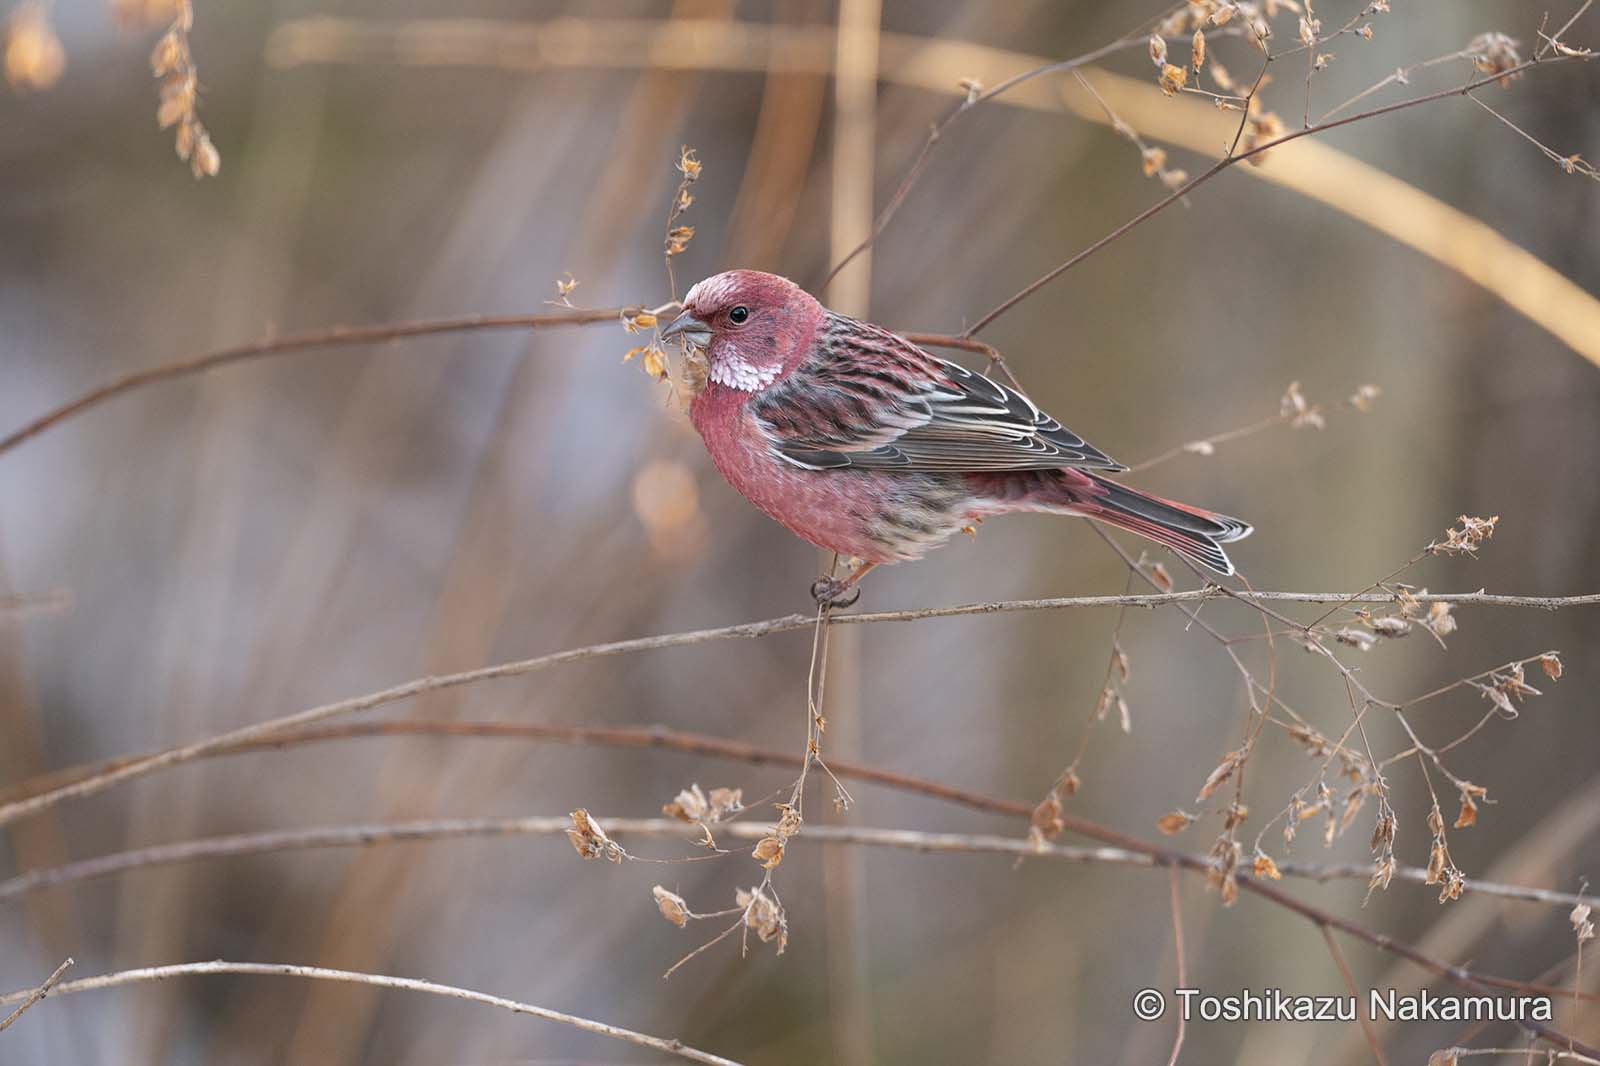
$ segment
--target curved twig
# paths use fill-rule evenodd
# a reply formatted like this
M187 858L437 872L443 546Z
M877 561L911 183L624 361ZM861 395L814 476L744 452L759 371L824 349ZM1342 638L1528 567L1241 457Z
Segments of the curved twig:
M1432 92L1292 131L1239 152L1230 150L1229 154L1146 209L1039 277L989 311L964 331L963 336L975 335L1012 308L1093 255L1235 164L1245 161L1289 142L1361 121L1454 96L1466 96L1476 89L1511 78L1536 66L1572 59L1587 60L1595 56L1574 55L1527 60L1502 73L1470 81L1464 85Z
M573 825L570 815L520 818L444 819L402 823L369 823L218 837L117 853L13 879L0 886L0 902L43 888L154 865L299 848L343 847L462 837L564 834ZM938 833L852 826L808 825L804 840L892 848L923 852L999 854L1021 859L1036 857L1079 863L1109 863L1152 867L1167 866L1204 874L1213 867L1207 858L1161 848L1079 819L1071 819L1068 829L1109 842L1106 847L1076 847L997 835ZM1333 927L1376 947L1399 955L1457 984L1529 994L1573 996L1572 990L1479 973L1431 958L1418 949L1296 899L1260 880L1242 879L1241 887L1290 909L1322 928ZM693 839L704 832L699 825L666 819L597 818L610 837L663 836ZM754 841L773 834L773 824L752 822L719 823L718 835ZM1600 1001L1600 995L1584 993L1584 1000Z
M114 769L32 796L0 805L0 827L69 800L86 797L164 769L331 718L356 713L442 689L489 680L525 675L547 668L595 658L692 645L727 639L751 639L813 627L815 616L799 613L765 621L604 643L456 673L419 678L367 694L325 704L179 746L121 765ZM1208 588L1156 594L1074 597L980 603L899 611L830 615L830 625L912 621L923 619L1082 607L1135 606L1150 607L1216 598L1218 590ZM1448 600L1458 605L1473 604L1554 608L1600 604L1600 594L1565 597L1495 596L1484 592L1453 595L1418 595L1418 601ZM1239 592L1229 596L1245 602L1384 603L1393 601L1390 595L1376 592L1356 597L1329 593Z
M519 315L472 315L455 318L351 327L343 326L255 341L125 374L92 389L42 415L0 439L0 456L71 417L127 393L152 384L206 372L215 368L268 356L323 348L374 343L432 335L483 330L530 329L590 324L618 320L624 308L571 310Z
M556 1022L696 1062L721 1066L741 1066L735 1061L690 1047L675 1039L658 1037L551 1009L467 989L424 980L291 964L251 963L217 960L135 969L57 984L50 994L57 996L193 975L232 974L297 977L303 979L364 985L378 988L418 992L491 1006ZM30 989L0 996L0 1006L23 1000L31 993Z

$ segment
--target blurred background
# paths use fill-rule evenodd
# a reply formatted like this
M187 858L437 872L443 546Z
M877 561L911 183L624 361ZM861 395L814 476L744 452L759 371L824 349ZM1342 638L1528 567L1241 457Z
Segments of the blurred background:
M683 144L703 160L678 287L733 265L775 270L813 288L868 226L963 89L1118 40L1160 6L1031 0L771 1L200 4L189 39L220 174L197 182L157 126L149 57L173 4L60 0L45 12L66 61L53 85L0 91L0 430L9 430L111 376L245 340L331 325L540 310L569 272L581 307L668 301L660 244ZM170 745L421 676L612 640L806 611L819 557L724 486L667 388L620 359L639 339L605 326L534 333L475 333L283 356L132 394L0 456L0 594L70 590L71 609L0 613L0 789L58 767ZM0 909L0 984L33 985L70 953L75 975L220 956L425 976L669 1036L748 1062L1158 1062L1174 1027L1133 1021L1132 992L1175 981L1166 876L1151 870L825 847L800 836L777 875L792 933L785 956L724 942L663 982L664 969L721 927L667 925L649 897L658 882L711 911L758 878L746 854L681 866L581 863L560 837L474 840L268 855L153 869L35 894ZM1327 411L1325 430L1280 427L1154 468L1138 485L1249 519L1258 532L1232 554L1256 588L1353 592L1395 569L1463 513L1502 516L1480 559L1427 559L1406 577L1429 588L1562 595L1600 590L1600 371L1556 335L1581 319L1534 321L1451 269L1317 199L1267 181L1230 170L985 329L1039 404L1124 463L1273 415L1290 380ZM271 828L466 815L650 815L691 781L766 796L790 772L657 752L499 740L376 738L198 762L5 828L0 876L142 845ZM894 221L829 299L897 329L952 332L1165 194L1064 73L972 109L950 128ZM829 752L1032 803L1070 760L1100 691L1116 613L1089 610L962 618L848 630L829 674ZM639 1050L535 1020L426 997L263 978L199 978L46 1001L0 1038L5 1063L519 1063L660 1061ZM1594 660L1600 613L1461 608L1446 650L1421 633L1348 656L1377 693L1400 698L1550 647L1564 651L1568 673L1512 722L1494 721L1447 760L1495 801L1450 846L1467 876L1578 891L1600 859ZM377 711L392 718L666 726L800 751L810 633L619 657L451 691ZM1600 292L1600 193L1468 101L1453 99L1337 130L1324 141L1489 226L1575 283L1574 317ZM1069 811L1148 839L1238 741L1246 704L1240 677L1213 640L1167 611L1127 617L1131 732L1096 727ZM1014 517L866 583L867 609L1123 591L1125 565L1080 523ZM1294 895L1488 973L1571 982L1566 910L1471 896L1441 909L1431 888L1398 883L1363 907L1364 882L1285 882ZM1207 989L1337 993L1343 984L1315 927L1248 894L1229 909L1194 876L1182 883L1189 982ZM1451 52L1489 29L1532 42L1539 14L1512 0L1406 0L1366 40L1345 36L1314 84L1313 117L1403 65ZM1558 153L1600 154L1600 77L1591 65L1544 68L1484 98ZM1339 1026L1193 1024L1186 1062L1370 1062L1361 1034ZM842 815L815 786L813 822L1021 834L1025 825L862 784ZM1351 719L1343 683L1326 664L1289 647L1279 654L1279 695L1334 737ZM1251 763L1245 840L1317 770L1302 749L1270 729ZM1390 1061L1416 1062L1450 1043L1516 1044L1515 1029L1416 1024L1383 1029ZM1402 863L1427 863L1426 789L1413 761L1391 767ZM1144 83L1140 106L1211 122L1204 100L1163 100L1142 43L1102 63ZM1367 862L1372 808L1329 850L1309 830L1281 860ZM1426 740L1449 741L1488 707L1463 690L1414 715ZM1416 990L1423 973L1352 941L1345 950L1359 983ZM1303 56L1264 91L1291 128L1302 120ZM1260 64L1248 42L1218 36L1210 55L1247 83ZM1368 101L1465 82L1470 65L1456 59ZM1255 613L1215 603L1205 617L1230 634L1260 631ZM1203 854L1221 827L1212 816L1169 843ZM694 41L686 20L735 20L743 29ZM1169 144L1167 165L1198 173L1214 158ZM1370 718L1374 747L1406 746L1396 722ZM1368 414L1343 403L1366 382L1383 390ZM1556 1023L1593 1042L1600 1011ZM1274 47L1293 47L1295 14L1278 15ZM1360 9L1319 4L1328 31ZM682 854L676 842L637 840L639 854ZM1568 37L1596 44L1593 12Z

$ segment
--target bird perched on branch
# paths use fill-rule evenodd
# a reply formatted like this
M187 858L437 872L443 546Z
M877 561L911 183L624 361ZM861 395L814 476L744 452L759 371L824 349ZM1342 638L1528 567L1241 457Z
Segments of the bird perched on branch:
M811 590L819 602L840 606L855 602L860 578L877 565L918 558L978 519L1015 511L1083 516L1139 534L1223 575L1234 571L1220 544L1246 537L1253 529L1240 520L1135 491L1102 476L1128 469L1069 431L1020 393L954 363L940 359L888 330L829 311L794 283L777 275L738 269L705 279L688 290L681 314L662 332L704 357L703 385L691 401L690 416L717 468L729 484L767 514L810 543L860 561L846 578L823 577Z

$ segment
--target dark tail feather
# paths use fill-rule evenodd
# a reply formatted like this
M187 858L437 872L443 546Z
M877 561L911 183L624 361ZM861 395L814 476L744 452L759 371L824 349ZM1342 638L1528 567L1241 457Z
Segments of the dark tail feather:
M1139 492L1089 473L1090 478L1102 492L1095 494L1091 500L1077 505L1077 509L1090 517L1151 539L1220 574L1231 575L1235 572L1232 563L1220 545L1246 537L1253 531L1251 526L1237 519Z

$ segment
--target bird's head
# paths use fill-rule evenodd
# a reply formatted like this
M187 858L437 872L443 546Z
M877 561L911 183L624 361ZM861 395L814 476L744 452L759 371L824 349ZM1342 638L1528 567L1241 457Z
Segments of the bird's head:
M825 313L819 303L797 285L781 276L750 270L733 270L710 277L693 286L685 296L682 313L663 331L663 338L677 337L686 345L704 350L709 380L743 392L758 393L784 377L805 358Z

